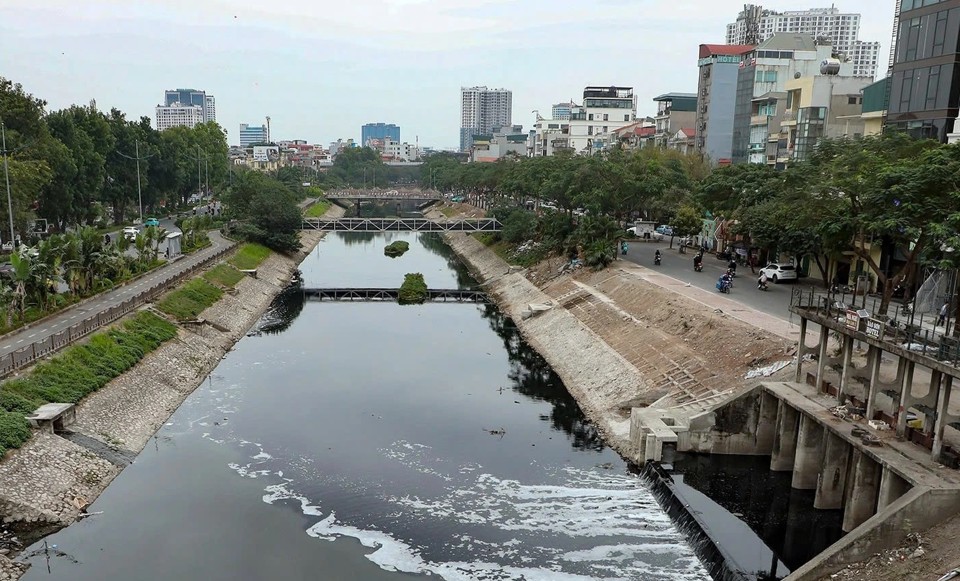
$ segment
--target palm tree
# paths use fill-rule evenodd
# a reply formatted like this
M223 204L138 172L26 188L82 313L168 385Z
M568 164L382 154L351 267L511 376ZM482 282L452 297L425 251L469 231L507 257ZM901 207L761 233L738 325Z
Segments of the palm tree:
M25 318L26 302L27 293L33 275L32 268L32 261L29 255L24 252L22 247L21 252L15 252L10 255L15 296L18 303L21 322Z

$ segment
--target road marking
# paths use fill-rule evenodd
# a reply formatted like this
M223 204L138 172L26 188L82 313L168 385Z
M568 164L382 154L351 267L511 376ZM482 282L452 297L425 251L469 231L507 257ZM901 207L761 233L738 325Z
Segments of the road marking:
M16 342L18 344L23 342L25 340L21 339Z
M32 338L36 336L38 334L36 333L29 335L28 338Z

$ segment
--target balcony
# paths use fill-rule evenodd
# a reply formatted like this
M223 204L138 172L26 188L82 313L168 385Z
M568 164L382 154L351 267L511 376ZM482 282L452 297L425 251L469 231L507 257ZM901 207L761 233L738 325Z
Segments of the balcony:
M751 126L768 125L769 123L770 116L763 114L765 115L757 115L751 116Z

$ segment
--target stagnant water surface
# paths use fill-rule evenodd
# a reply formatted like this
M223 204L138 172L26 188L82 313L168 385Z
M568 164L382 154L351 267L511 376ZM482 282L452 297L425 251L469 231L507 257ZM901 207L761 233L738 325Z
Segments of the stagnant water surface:
M26 579L105 580L390 579L432 573L446 579L705 579L707 572L647 488L602 441L545 362L521 341L514 327L494 307L462 304L399 305L366 303L305 303L293 291L282 298L257 335L244 338L89 510L96 514L46 539L56 550L33 555ZM328 236L302 266L306 286L398 286L405 272L422 272L431 288L472 285L436 237L412 234ZM412 250L398 260L384 257L381 250L392 238L409 240Z

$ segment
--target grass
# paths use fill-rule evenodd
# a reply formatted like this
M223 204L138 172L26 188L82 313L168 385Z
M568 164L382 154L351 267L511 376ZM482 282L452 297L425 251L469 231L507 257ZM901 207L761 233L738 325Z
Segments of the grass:
M96 391L132 367L162 344L176 336L176 326L151 312L141 312L116 327L95 334L85 343L70 347L49 361L37 364L29 376L8 381L0 386L0 458L9 449L18 448L30 438L31 430L25 416L44 403L58 402L77 403L84 397Z
M509 264L527 268L535 265L546 258L549 254L548 248L542 245L536 248L522 252L517 251L518 246L500 239L496 233L478 233L473 236L485 246L489 248L498 256Z
M238 269L243 270L248 270L255 269L272 251L268 248L260 244L247 242L241 245L233 257L228 262Z
M322 217L331 206L331 202L327 200L319 200L305 210L305 217L316 218Z
M459 214L461 212L457 208L450 206L443 206L438 209L444 216L448 217L453 217Z
M176 290L170 293L156 305L163 312L175 317L179 320L195 319L201 312L219 300L223 296L223 291L203 278L199 277L192 279Z
M209 282L223 287L230 288L234 287L245 275L230 265L225 263L221 263L204 274L203 278Z

